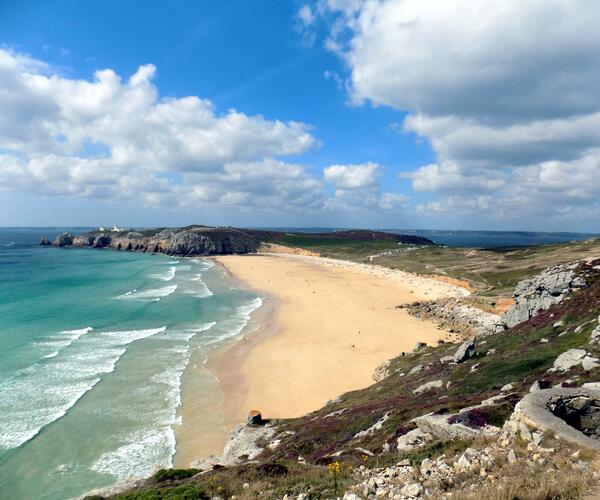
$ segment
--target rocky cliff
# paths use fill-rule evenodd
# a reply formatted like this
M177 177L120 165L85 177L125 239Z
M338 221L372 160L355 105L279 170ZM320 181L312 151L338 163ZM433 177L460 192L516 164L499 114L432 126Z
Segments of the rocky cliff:
M576 272L582 263L576 262L558 265L546 269L541 273L529 279L518 282L513 294L515 303L502 317L502 321L509 327L514 326L535 316L538 311L547 309L551 306L559 302L572 291L585 285L585 277Z
M201 226L193 226L185 228L122 232L90 232L77 236L67 233L58 236L53 243L54 246L63 247L92 248L108 248L116 250L161 253L181 256L204 255L237 254L244 254L257 251L260 243L258 239L242 230L231 228L216 228Z
M241 229L229 227L189 226L184 228L162 228L137 231L98 231L86 233L76 236L70 233L64 233L58 236L52 244L59 247L98 248L109 248L117 250L162 253L182 256L203 255L240 254L256 252L261 244L276 242L290 235L329 241L378 241L398 243L408 243L422 245L433 245L433 241L413 235L403 235L367 230L357 230L326 233L295 233ZM42 238L40 245L44 246L49 245L47 238Z

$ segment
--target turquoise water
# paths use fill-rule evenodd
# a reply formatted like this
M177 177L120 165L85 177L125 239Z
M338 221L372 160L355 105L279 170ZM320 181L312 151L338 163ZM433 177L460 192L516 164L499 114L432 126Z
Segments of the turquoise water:
M192 354L205 353L225 339L239 334L262 299L228 282L221 268L206 260L95 250L40 248L35 245L42 234L52 235L52 231L0 229L0 498L28 498L60 499L74 497L88 490L130 477L148 475L158 466L171 466L176 445L175 431L180 420L181 378Z

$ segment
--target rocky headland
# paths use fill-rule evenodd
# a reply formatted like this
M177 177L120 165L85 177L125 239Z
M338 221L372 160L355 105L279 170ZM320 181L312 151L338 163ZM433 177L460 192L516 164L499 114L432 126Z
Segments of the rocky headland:
M405 244L429 246L435 244L429 239L411 235L404 235L368 230L337 231L326 233L297 233L255 230L227 227L190 226L182 228L166 228L135 230L99 230L76 235L64 233L56 237L52 243L44 236L40 242L41 246L71 247L78 248L105 248L114 250L157 253L180 256L241 254L255 253L265 244L278 245L285 237L296 236L305 239L310 238L332 242L386 242L392 244Z

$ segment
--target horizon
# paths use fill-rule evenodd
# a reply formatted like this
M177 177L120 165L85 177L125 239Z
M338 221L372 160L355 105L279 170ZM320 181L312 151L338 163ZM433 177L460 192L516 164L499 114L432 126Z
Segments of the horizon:
M261 227L350 227L418 230L600 233L600 137L597 133L600 105L597 90L600 8L580 1L506 1L501 8L488 0L453 0L442 5L415 1L298 0L278 3L229 0L216 4L180 1L168 7L151 1L142 9L114 1L82 3L60 0L49 9L40 1L0 6L3 30L0 39L0 73L4 88L0 95L0 225L7 227L92 227L102 217L128 227L182 227L200 218L214 226Z
M338 231L357 230L387 232L391 231L424 232L439 232L496 233L551 234L564 234L600 236L600 232L572 231L553 231L519 230L469 229L445 228L404 228L400 227L396 228L390 227L334 226L245 226L219 225L189 224L185 226L136 226L124 227L124 229L146 229L169 228L175 229L194 226L205 227L224 228L231 227L237 229L266 230L276 231L291 230L323 230ZM30 226L0 226L0 229L86 229L104 227L110 227L106 225L60 225L38 226L32 225Z

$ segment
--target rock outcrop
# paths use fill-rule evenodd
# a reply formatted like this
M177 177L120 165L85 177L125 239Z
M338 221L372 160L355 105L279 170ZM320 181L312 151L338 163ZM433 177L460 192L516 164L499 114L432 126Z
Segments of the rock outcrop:
M453 357L453 361L458 364L463 362L474 356L475 352L475 341L467 341L460 345Z
M73 244L75 237L70 233L66 232L56 237L53 243L54 246L62 247L74 245Z
M52 244L47 237L42 237L40 241L40 246L51 246Z
M239 424L232 432L221 456L211 456L192 463L192 467L202 470L210 470L216 465L229 466L252 460L258 456L264 449L259 443L263 441L268 441L276 433L276 428L267 424L261 426L253 425Z
M504 432L512 435L516 434L526 441L534 441L536 432L551 432L558 438L570 443L600 452L600 440L594 439L600 432L600 391L582 388L553 388L529 393L517 404L511 418L505 423Z
M60 247L97 248L108 248L116 250L160 253L181 256L234 254L244 254L257 251L260 243L254 236L243 231L232 228L216 228L200 226L193 226L188 228L178 229L149 230L144 232L132 231L126 233L120 232L98 232L86 233L76 237L69 233L65 233L56 238L53 244Z
M554 266L546 269L541 273L531 278L519 282L514 291L515 304L503 315L502 320L508 327L514 326L535 316L538 311L547 309L551 306L562 301L565 296L573 290L585 285L584 279L578 275L576 271L580 264L579 262L573 262Z
M456 298L451 298L432 301L418 301L410 304L398 306L417 318L434 320L439 327L452 333L459 333L471 336L483 336L501 332L505 330L506 328L499 315L489 313L477 308L462 302Z

